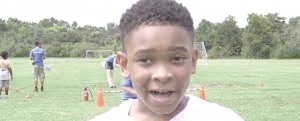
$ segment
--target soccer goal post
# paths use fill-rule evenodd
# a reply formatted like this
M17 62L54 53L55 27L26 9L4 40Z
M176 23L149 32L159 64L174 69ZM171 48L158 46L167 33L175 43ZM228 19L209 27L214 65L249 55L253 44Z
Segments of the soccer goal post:
M115 53L114 52L113 50L86 50L86 59L91 58L105 58Z
M198 51L198 58L202 58L201 59L203 62L203 64L208 64L207 59L208 59L208 55L206 50L204 42L194 42L193 44L193 48L197 49Z

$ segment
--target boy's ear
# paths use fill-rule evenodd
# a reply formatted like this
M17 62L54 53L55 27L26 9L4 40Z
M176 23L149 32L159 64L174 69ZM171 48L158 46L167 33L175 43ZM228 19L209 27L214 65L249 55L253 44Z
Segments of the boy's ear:
M198 50L194 49L192 51L192 73L194 74L196 72L196 68L198 56Z
M128 60L127 62L127 57L125 53L120 51L118 51L117 54L117 63L118 63L121 70L121 75L125 75L123 76L129 75L129 73L127 68L127 64Z

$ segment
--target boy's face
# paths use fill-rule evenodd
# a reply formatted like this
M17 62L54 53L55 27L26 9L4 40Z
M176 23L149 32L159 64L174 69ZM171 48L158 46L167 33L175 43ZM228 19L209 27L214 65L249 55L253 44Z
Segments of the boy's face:
M190 35L187 30L179 26L169 25L157 26L143 25L132 31L126 41L125 47L126 47L126 54L119 58L123 59L123 64L124 70L129 72L137 92L139 101L138 105L158 114L169 114L174 112L176 108L183 98L188 87L191 74L195 72L197 57L197 51L192 49L192 41Z

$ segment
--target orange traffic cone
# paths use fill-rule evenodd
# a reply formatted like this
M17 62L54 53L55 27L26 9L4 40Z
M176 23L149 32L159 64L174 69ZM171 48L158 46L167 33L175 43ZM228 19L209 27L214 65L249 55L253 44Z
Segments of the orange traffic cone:
M205 89L204 85L201 85L200 87L200 91L199 95L201 99L205 100L206 98Z
M99 88L98 93L97 106L101 107L104 106L103 92L101 88L100 90Z

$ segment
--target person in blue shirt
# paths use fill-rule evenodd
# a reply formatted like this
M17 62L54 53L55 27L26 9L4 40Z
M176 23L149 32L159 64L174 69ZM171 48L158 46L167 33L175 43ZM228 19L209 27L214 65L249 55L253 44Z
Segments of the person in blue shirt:
M34 66L33 70L34 86L34 92L38 92L38 80L40 80L41 86L41 90L43 93L44 89L44 83L45 77L44 68L44 64L43 60L46 59L46 54L44 50L44 49L41 48L41 43L37 41L36 43L35 41L35 48L31 49L30 53L29 55L31 60L33 60L33 61L32 65Z
M137 94L135 90L134 91L134 87L130 76L129 75L123 76L125 75L122 75L121 86L122 92L121 94L121 98L122 102L127 100L130 99L135 99L137 98Z
M107 75L107 81L108 83L110 88L116 88L114 80L113 76L114 78L113 71L114 67L114 63L116 63L116 55L114 54L112 55L111 55L106 59L105 66L106 71Z

